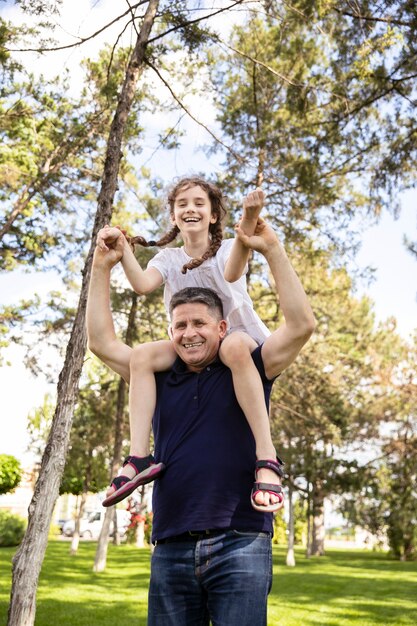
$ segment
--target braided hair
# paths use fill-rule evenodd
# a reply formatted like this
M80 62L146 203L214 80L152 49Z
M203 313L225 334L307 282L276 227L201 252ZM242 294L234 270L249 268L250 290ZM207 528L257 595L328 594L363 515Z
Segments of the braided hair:
M195 176L181 178L177 181L168 193L168 203L171 216L174 216L174 206L176 197L180 191L196 186L200 186L207 194L210 200L212 213L217 219L215 223L211 223L209 227L210 245L201 257L194 258L183 266L182 273L184 274L189 270L197 268L207 259L215 256L221 244L223 237L223 232L222 221L226 214L223 194L218 187L202 178ZM147 247L153 246L162 247L175 240L180 231L176 224L172 229L157 241L152 240L146 241L143 237L139 236L133 237L129 239L131 245L138 244Z

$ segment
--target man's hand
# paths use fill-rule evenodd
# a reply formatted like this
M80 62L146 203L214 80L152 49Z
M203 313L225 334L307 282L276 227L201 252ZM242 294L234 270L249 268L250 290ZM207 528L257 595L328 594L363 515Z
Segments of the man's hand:
M103 252L109 251L109 248L113 248L116 247L118 239L125 237L125 233L118 227L110 227L109 225L105 225L102 229L100 229L97 235L96 242L97 247Z
M274 247L278 248L280 244L278 239L272 227L268 224L262 218L258 218L254 234L252 236L248 236L241 227L240 223L235 226L236 236L246 248L254 250L264 255L271 251Z
M124 232L118 228L106 225L98 232L96 241L97 245L95 253L95 262L112 267L120 261L123 256L125 243L127 243Z

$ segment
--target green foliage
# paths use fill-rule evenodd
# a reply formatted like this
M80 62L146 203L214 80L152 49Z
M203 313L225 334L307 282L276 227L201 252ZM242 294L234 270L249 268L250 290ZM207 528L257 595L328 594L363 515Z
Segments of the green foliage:
M204 28L201 24L193 23L188 8L184 8L184 3L176 1L168 3L167 10L164 11L162 15L161 29L168 31L174 30L177 37L183 46L191 53L196 52L203 44L209 40L212 34L208 28Z
M386 495L390 512L387 517L387 533L390 546L395 556L406 560L417 559L417 496L415 488L417 477L416 465L417 461L417 434L412 431L416 428L409 423L401 426L397 432L397 437L388 442L384 447L384 451L388 454L387 463L387 468L390 474L388 492L382 496Z
M35 311L39 305L39 299L36 297L31 300L21 300L18 305L4 305L0 306L0 366L3 362L2 349L10 345L11 340L16 344L20 343L21 339L19 330L24 323L26 317Z
M76 495L88 492L98 493L108 485L116 402L117 377L100 368L100 378L95 380L95 372L86 373L90 378L89 382L80 389L79 396L70 437L70 443L63 476L60 488L60 493L70 493Z
M417 553L417 497L415 489L417 478L417 438L416 427L417 405L416 373L417 336L403 348L400 353L401 359L393 360L388 367L380 369L380 378L385 379L384 397L376 398L376 408L383 418L379 435L381 454L375 459L362 467L358 466L352 476L352 483L342 502L342 509L350 521L366 528L378 536L387 535L390 547L395 556L404 560L416 559ZM389 351L388 341L384 348L388 354L396 354L393 350Z
M306 518L306 509L305 502L299 497L294 504L294 545L300 545L305 542L307 525ZM274 516L274 531L273 544L286 545L288 540L288 526L284 516L284 510L280 509Z
M4 494L13 491L19 484L22 478L22 470L20 462L16 458L11 455L5 454L0 454L0 494Z
M371 304L365 297L359 300L353 295L352 280L344 269L331 267L329 254L310 247L306 258L288 245L290 256L309 296L317 321L317 329L292 366L285 371L274 386L271 402L271 412L273 436L278 454L283 457L288 472L301 494L305 495L308 485L315 496L316 512L326 496L336 494L352 494L352 509L362 487L358 478L359 464L351 449L366 449L372 442L378 450L379 426L384 415L395 409L395 395L389 383L404 355L404 345L389 322L376 329ZM266 285L259 283L253 286L253 293L261 316L273 328L281 322L282 315ZM361 525L381 534L385 530L388 498L375 492L373 508ZM393 501L391 505L395 510L399 503Z
M26 526L26 522L23 518L8 511L0 510L0 548L19 545L23 538Z
M54 15L59 13L59 7L62 3L63 0L16 0L16 3L20 5L23 11L30 14L37 15L50 14Z
M287 542L287 527L282 510L280 510L274 515L273 532L274 532L273 541L274 544L285 545Z
M412 130L415 116L416 24L411 4L407 2L365 2L348 9L334 2L314 3L305 1L297 2L297 8L275 1L265 3L265 14L251 13L243 26L235 27L230 48L222 55L209 50L219 118L227 142L234 150L226 153L226 186L241 195L243 190L261 181L269 196L268 211L287 240L302 241L308 236L314 236L321 247L336 248L339 253L354 250L355 238L348 230L353 215L380 214L382 208L392 211L398 204L398 191L412 185L417 155L416 135Z
M41 405L33 409L28 416L28 431L30 439L29 447L35 456L40 459L42 456L46 443L51 426L55 408L55 399L48 394L46 394Z

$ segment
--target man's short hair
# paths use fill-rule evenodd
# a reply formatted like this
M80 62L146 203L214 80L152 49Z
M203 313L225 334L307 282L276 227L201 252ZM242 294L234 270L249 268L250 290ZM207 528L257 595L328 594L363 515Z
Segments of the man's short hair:
M171 317L175 308L182 304L197 303L201 303L206 305L211 313L220 321L220 320L224 319L223 306L222 301L214 290L208 288L196 287L187 287L175 293L171 299L169 308Z

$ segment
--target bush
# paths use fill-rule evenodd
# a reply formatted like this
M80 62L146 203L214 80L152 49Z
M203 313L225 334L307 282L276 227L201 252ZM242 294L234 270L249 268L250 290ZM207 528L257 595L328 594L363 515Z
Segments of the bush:
M22 476L22 469L19 461L13 456L5 454L0 454L0 494L4 494L13 491L17 487L21 480Z
M23 538L26 527L26 521L21 516L14 514L9 511L0 511L0 547L10 547L19 545Z

